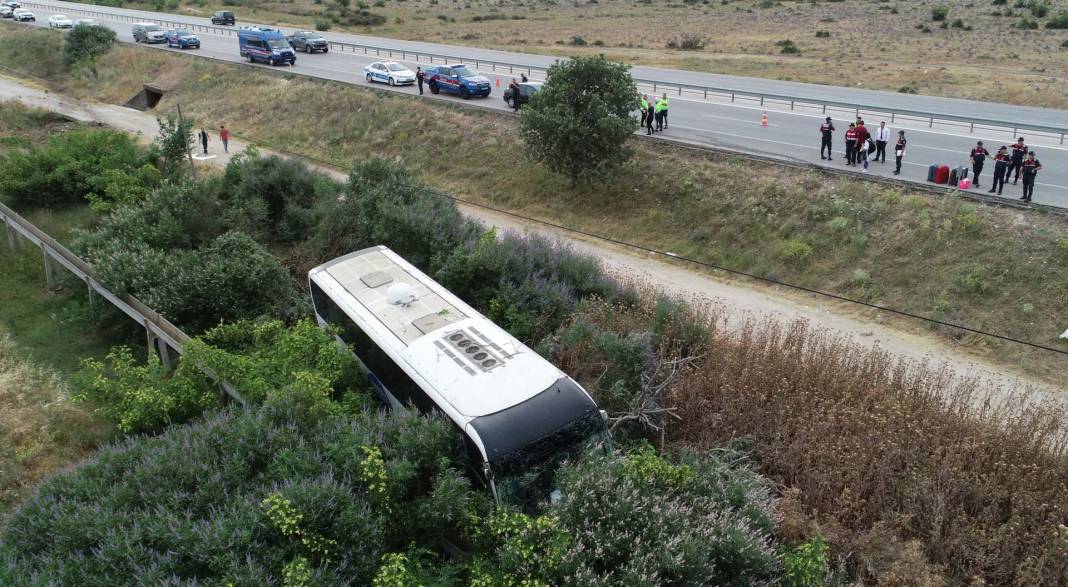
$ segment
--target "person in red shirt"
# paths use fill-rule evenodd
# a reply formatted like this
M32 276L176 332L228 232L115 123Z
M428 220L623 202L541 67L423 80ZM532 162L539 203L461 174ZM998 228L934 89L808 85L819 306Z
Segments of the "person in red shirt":
M866 148L867 142L870 135L869 131L864 125L864 121L858 118L856 129L857 147L859 148L863 147Z
M1020 199L1026 202L1030 202L1033 195L1035 181L1038 171L1042 169L1042 165L1035 157L1035 151L1030 151L1026 159L1022 162L1023 190L1023 195Z
M858 145L856 127L855 123L850 123L849 127L845 134L847 166L853 166L856 162L856 150Z
M1010 162L1006 175L1006 179L1015 171L1015 175L1013 181L1014 186L1019 179L1023 161L1029 151L1027 146L1024 143L1024 137L1019 137L1018 142L1012 145L1012 150Z
M985 148L982 141L978 141L976 147L973 148L970 153L970 158L973 168L973 173L974 177L973 186L977 188L980 187L979 178L984 166L985 160L989 153Z
M230 136L229 132L225 125L221 125L219 132L219 137L224 147L224 152L228 154L228 144Z
M1010 159L1008 155L1008 146L1003 146L998 149L994 159L993 184L988 193L996 193L1001 196L1007 169Z

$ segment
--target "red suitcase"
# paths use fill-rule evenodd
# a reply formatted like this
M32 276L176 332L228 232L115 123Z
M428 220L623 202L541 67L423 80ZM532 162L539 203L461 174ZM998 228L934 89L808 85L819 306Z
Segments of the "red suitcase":
M935 176L935 183L940 184L946 184L949 180L950 173L950 169L948 165L940 165L937 170Z

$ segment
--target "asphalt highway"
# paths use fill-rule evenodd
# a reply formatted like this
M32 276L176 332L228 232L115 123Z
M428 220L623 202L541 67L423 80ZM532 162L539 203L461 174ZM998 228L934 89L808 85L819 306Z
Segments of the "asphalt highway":
M659 138L844 169L844 132L853 113L808 107L791 110L785 105L767 105L719 98L679 97L670 95L669 128ZM634 68L635 77L803 96L836 101L863 101L901 109L941 112L969 116L1068 126L1068 111L1052 110L826 86L648 68ZM861 112L872 132L883 119L893 132L886 163L871 163L870 174L924 183L929 163L969 166L967 155L978 139L993 154L999 146L1015 142L1010 130L978 129L973 133L957 125L901 120ZM1060 145L1057 138L1024 135L1044 167L1037 179L1034 202L1068 209L1068 144ZM370 44L402 50L428 52L546 67L555 60L551 57L343 34L325 33L331 41ZM363 66L383 58L373 55L332 52L324 54L298 54L295 72L325 79L364 85ZM46 26L51 14L65 14L74 19L81 18L71 8L122 16L209 25L209 19L83 4L35 1L27 7L35 13L38 26ZM198 32L203 48L189 51L222 61L241 62L235 37ZM512 75L481 69L482 73L499 85L488 98L465 101L457 96L424 94L429 98L501 110L508 109L501 97ZM835 120L834 160L820 160L818 127L827 114ZM893 142L898 130L905 130L908 144L901 176L893 176ZM123 42L133 42L130 23L93 16L96 21L115 30ZM991 182L993 161L988 159L976 191L986 194ZM1001 197L1019 199L1023 186L1009 183ZM415 86L392 88L376 83L378 88L411 94L417 93ZM399 60L413 69L430 63ZM768 127L761 127L761 113L768 114ZM151 45L158 50L180 51L161 45ZM652 94L651 88L639 87L640 92Z

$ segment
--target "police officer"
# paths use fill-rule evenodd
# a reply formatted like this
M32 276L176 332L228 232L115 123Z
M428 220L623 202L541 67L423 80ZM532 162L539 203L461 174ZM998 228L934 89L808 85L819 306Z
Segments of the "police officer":
M510 83L509 86L511 98L511 104L514 112L518 112L520 108L520 87L517 81L513 78Z
M995 165L993 173L993 184L988 193L996 193L1001 195L1008 166L1010 159L1008 155L1008 146L1001 146L998 150L995 156L994 161Z
M835 129L831 117L828 116L820 126L821 140L821 160L825 159L830 160L831 158L832 142L832 135ZM824 158L824 148L827 152L827 156Z
M856 161L857 137L856 127L855 123L850 123L849 127L845 134L846 153L847 165L851 166L855 165Z
M661 100L663 103L663 107L661 113L664 128L668 128L668 113L669 101L666 92L662 94Z
M417 83L418 87L418 91L420 95L423 95L423 88L425 73L421 68L422 67L417 67L416 76Z
M1027 146L1024 143L1024 137L1019 137L1018 142L1012 145L1012 150L1010 162L1006 175L1006 179L1015 170L1013 184L1016 185L1019 178L1023 161L1029 151Z
M656 130L662 132L664 123L664 111L667 106L666 99L662 98L657 98L654 108L656 126Z
M641 121L640 126L645 127L647 123L647 112L649 105L648 96L643 94L640 102L641 114Z
M977 188L980 187L979 178L984 166L985 160L989 153L985 148L982 141L978 141L976 147L973 148L970 153L970 159L972 163L972 169L974 177L973 186Z
M655 111L655 106L653 102L647 102L646 109L646 123L647 135L651 135L653 132L653 122Z
M1035 181L1038 171L1042 169L1042 165L1035 157L1035 151L1030 151L1022 164L1023 188L1023 195L1020 199L1026 202L1031 202L1033 194Z
M904 155L907 142L905 138L905 130L899 130L898 137L895 147L895 157L896 167L893 173L895 175L899 175L901 170L902 160Z

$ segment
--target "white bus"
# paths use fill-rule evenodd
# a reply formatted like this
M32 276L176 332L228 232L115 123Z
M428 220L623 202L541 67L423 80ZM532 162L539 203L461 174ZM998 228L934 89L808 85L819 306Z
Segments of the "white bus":
M316 267L309 272L310 291L319 325L336 327L339 340L353 350L380 398L395 408L414 407L424 412L438 411L451 420L462 433L471 474L501 502L528 503L547 497L555 465L594 445L605 446L608 439L604 416L588 393L574 380L386 247L378 246L354 252Z

